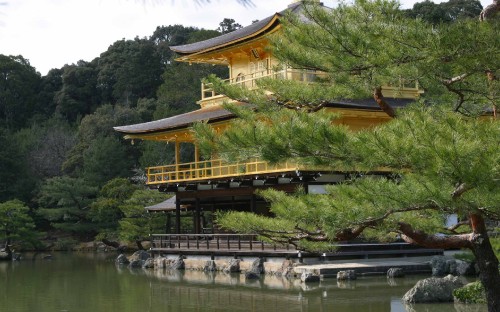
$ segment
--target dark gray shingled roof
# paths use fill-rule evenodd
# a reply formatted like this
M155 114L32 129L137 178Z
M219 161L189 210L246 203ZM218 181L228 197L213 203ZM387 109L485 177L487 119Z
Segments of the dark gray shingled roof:
M176 209L176 196L172 196L172 197L162 202L155 205L150 206L146 206L145 209L150 212L165 211L175 211ZM182 209L186 209L189 208L185 205L181 205L180 208Z
M151 133L168 130L172 130L189 126L194 122L207 120L212 122L234 117L232 113L219 106L212 106L174 116L154 121L138 124L114 127L114 130L125 134L142 134Z
M280 12L274 14L257 22L229 33L206 40L194 43L176 46L171 46L170 49L182 55L195 53L198 52L217 48L224 45L247 37L264 30L273 19L274 18L283 15L286 11L299 12L300 2L291 5L286 9Z

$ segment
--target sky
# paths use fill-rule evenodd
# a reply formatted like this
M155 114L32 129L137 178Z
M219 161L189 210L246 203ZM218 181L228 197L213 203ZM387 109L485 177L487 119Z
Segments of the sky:
M177 24L215 30L224 18L232 18L238 23L246 27L255 19L262 19L286 8L293 0L252 0L253 6L244 6L235 0L62 0L0 0L0 54L9 55L21 55L44 76L51 68L60 68L67 64L72 64L81 60L90 61L97 57L116 41L123 39L132 39L136 37L148 37L152 35L157 26ZM414 0L402 0L402 6L408 8L413 6ZM330 7L335 6L336 0L323 0L324 4Z

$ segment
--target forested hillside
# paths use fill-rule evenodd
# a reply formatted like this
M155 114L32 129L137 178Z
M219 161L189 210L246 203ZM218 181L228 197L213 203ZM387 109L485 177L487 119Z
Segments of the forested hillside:
M164 200L168 195L144 189L144 167L172 162L173 154L165 144L126 141L113 130L113 126L150 121L193 110L199 97L201 79L213 73L222 77L227 76L227 67L196 64L190 65L174 61L175 56L168 46L190 43L220 35L219 31L199 29L180 25L159 26L150 37L116 41L98 57L90 61L83 61L50 70L46 76L42 76L21 56L0 55L0 227L0 240L21 241L29 248L46 248L53 241L56 247L64 247L80 240L92 240L96 237L120 240L120 227L127 229L121 236L130 240L141 239L140 224L149 221L142 216L143 206ZM226 19L221 24L220 32L234 25L234 20Z

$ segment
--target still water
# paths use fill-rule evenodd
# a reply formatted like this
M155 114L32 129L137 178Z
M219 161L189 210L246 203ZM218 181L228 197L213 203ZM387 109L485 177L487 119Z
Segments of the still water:
M452 304L419 305L405 306L400 299L422 276L413 276L389 281L384 277L368 277L359 279L350 283L339 284L333 279L306 286L298 282L270 276L251 282L245 282L244 276L238 274L208 273L193 271L158 272L139 269L117 268L113 262L116 255L94 254L57 254L50 260L45 260L40 257L27 257L19 262L0 262L0 312L111 312L210 311L263 311L267 312L318 311L342 311L349 312L360 311L383 312L424 311L428 312L469 311L486 311L485 306L456 306Z

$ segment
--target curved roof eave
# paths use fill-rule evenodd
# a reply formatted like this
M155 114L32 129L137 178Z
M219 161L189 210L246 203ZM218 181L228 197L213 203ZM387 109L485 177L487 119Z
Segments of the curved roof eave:
M182 56L188 56L201 54L231 45L244 41L268 31L277 25L277 22L282 14L276 13L269 17L248 26L226 34L206 40L194 43L183 45L170 47L170 49Z
M211 106L213 107L204 108L178 115L154 121L137 124L114 127L114 130L126 135L145 135L168 131L178 130L183 128L187 128L196 122L206 121L211 122L220 121L235 117L232 113L220 106Z

